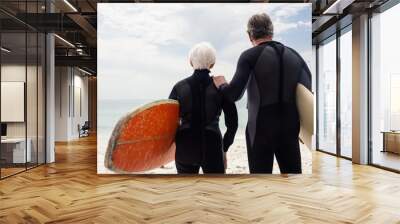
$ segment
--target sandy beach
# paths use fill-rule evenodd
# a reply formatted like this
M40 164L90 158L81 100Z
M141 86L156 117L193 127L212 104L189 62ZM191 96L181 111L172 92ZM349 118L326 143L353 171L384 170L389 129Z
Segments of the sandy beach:
M228 174L249 174L247 155L246 142L244 136L237 136L234 142L228 151L227 156L228 166L226 172ZM305 147L300 142L301 149L302 165L302 169L303 174L312 174L312 153ZM151 171L142 172L142 174L177 174L174 161L170 163L165 165L161 168L150 170ZM116 173L104 167L104 151L98 153L98 174L111 174ZM277 163L275 159L274 163L273 174L279 174L279 168Z

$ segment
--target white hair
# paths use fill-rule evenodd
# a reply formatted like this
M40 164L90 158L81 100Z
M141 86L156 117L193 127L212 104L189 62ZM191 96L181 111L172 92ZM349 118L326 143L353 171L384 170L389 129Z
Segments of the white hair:
M191 64L194 69L209 69L215 64L216 58L216 51L212 45L210 43L206 42L202 42L193 46L193 47L190 51L189 56L189 60Z

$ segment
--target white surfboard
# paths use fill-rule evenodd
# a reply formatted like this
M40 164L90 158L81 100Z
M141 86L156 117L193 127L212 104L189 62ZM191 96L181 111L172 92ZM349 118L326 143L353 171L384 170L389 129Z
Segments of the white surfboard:
M312 137L314 133L314 98L313 93L306 88L306 87L301 84L298 84L296 90L296 102L299 114L300 120L300 124L301 126L299 136L300 140L304 143L306 147L311 150L312 148Z

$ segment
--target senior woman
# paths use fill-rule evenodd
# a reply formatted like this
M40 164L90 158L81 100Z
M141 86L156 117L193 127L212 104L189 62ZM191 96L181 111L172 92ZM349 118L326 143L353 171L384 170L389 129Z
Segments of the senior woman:
M178 174L190 174L199 173L199 169L202 168L203 173L225 173L226 165L226 153L231 145L237 130L238 124L237 110L235 104L224 99L217 89L213 82L210 72L214 65L216 60L216 52L212 45L205 42L194 45L189 54L189 61L194 70L192 75L178 82L173 88L169 98L179 101L180 107L180 124L177 131L175 140L176 146L175 162ZM223 139L219 127L219 119L222 110L224 113L226 129Z

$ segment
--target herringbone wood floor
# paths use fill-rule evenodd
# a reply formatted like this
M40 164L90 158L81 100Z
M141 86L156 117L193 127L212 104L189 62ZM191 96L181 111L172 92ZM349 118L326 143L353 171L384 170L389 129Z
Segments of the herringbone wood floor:
M96 138L86 138L80 141L57 145L56 163L40 167L7 179L0 181L0 223L178 223L400 223L400 175L367 166L352 165L350 161L319 153L314 153L314 175L296 175L287 177L270 175L247 176L249 175L198 177L155 176L97 176L96 171Z

